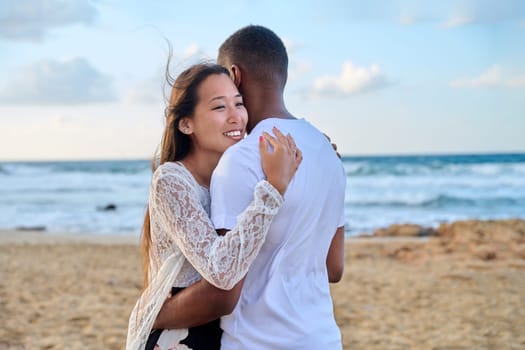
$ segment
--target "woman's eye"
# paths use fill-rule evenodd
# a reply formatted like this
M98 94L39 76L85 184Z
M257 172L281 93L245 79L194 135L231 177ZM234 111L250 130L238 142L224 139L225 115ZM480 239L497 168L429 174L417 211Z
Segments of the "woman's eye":
M211 109L213 110L219 110L225 108L225 106L223 105L219 105L221 106L217 106L213 108Z
M236 105L236 106L240 107L238 106L244 106L244 103L242 102L237 102Z

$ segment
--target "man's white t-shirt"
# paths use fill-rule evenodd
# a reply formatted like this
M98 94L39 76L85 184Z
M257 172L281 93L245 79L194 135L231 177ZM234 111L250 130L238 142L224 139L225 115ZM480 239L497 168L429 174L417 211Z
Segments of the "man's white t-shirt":
M266 241L247 274L239 301L233 312L221 319L221 326L224 330L221 349L231 350L236 349L285 349L320 350L341 349L341 335L334 318L326 265L327 252L337 228L344 225L345 174L340 160L323 134L305 120L270 118L259 122L247 138L231 147L225 152L213 174L211 184L212 219L216 229L231 229L235 226L236 218L252 200L254 186L265 176L262 170L259 149L259 136L265 131L270 133L273 126L277 127L285 134L290 133L303 154L303 160L284 196L285 201L270 227Z

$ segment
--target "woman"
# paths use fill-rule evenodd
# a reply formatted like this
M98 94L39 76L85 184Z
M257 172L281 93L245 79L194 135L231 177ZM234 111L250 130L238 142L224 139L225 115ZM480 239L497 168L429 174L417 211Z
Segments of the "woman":
M222 236L218 236L209 218L210 195L208 190L212 173L222 153L229 147L243 138L247 121L247 113L239 93L225 68L214 64L198 64L184 71L174 82L166 115L166 126L161 148L160 166L154 171L142 239L142 245L145 258L145 288L130 317L126 349L154 348L161 349L219 349L221 335L218 320L204 326L188 329L151 331L153 323L164 301L171 293L175 293L203 278L219 288L230 289L244 276L263 243L268 229L283 200L284 193L302 159L301 152L297 150L291 137L286 137L276 130L277 139L265 133L260 139L260 149L263 169L268 180L259 182L254 190L254 199L239 218L236 228Z

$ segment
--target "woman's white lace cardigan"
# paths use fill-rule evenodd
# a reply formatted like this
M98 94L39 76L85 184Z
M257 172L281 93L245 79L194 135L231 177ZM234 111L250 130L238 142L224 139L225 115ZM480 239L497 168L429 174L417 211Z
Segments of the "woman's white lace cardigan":
M209 192L197 183L189 171L181 163L164 163L154 173L150 190L149 202L151 233L150 270L149 284L138 300L130 316L126 349L143 350L160 308L173 287L186 287L203 278L217 287L223 289L230 289L243 278L265 240L269 227L283 200L278 191L266 181L259 181L254 190L254 199L238 218L236 227L223 236L218 236L209 218ZM180 329L180 340L187 336L187 329Z

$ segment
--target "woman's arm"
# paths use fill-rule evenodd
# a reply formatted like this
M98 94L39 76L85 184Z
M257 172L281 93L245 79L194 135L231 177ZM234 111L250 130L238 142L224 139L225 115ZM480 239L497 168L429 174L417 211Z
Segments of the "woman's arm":
M259 182L254 189L254 199L239 217L236 227L223 236L217 234L192 185L183 179L184 174L179 173L177 169L163 167L154 175L152 200L150 204L150 213L158 218L158 223L164 227L164 231L170 233L167 242L152 241L153 244L178 245L185 257L202 276L206 280L218 288L223 289L231 289L245 274L261 248L272 220L284 200L279 193L271 184L264 180Z
M328 274L328 278L330 283L336 283L340 281L342 277L344 269L344 227L339 227L336 231L331 243L327 256L326 263Z

